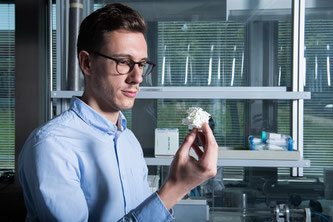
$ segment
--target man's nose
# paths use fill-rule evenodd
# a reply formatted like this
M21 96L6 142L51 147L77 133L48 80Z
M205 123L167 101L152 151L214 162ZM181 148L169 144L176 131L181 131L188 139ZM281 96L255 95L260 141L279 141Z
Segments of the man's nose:
M135 64L132 71L128 74L130 75L128 75L131 80L131 82L136 83L140 83L144 80L143 79L142 75L143 69L140 68L138 64Z

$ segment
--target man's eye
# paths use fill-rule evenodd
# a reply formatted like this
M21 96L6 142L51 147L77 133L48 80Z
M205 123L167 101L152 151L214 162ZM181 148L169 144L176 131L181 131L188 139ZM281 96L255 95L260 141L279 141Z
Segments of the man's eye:
M146 61L142 61L144 62L140 62L139 65L140 68L144 68L146 65Z
M130 66L132 63L132 61L128 59L121 59L121 61L120 59L118 63L121 65L126 65Z

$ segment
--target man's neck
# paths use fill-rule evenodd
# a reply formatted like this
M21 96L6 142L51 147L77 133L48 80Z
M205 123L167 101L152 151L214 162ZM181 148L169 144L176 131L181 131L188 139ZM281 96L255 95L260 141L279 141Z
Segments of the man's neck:
M83 101L97 112L104 117L112 122L116 125L119 117L119 111L104 111L101 107L99 103L94 98L90 96L85 92L84 93L80 99Z

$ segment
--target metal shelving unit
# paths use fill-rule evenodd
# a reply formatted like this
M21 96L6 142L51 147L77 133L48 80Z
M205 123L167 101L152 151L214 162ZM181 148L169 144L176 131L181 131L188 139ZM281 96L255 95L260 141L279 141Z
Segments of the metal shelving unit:
M311 99L311 92L299 92L287 91L287 87L185 87L141 87L137 97L137 99L247 99L254 99L283 100L292 100L294 101L306 99ZM289 152L285 152L286 155L278 155L278 158L272 158L273 154L269 156L257 153L252 152L248 153L240 153L243 151L231 151L233 152L230 157L230 150L223 154L219 154L218 166L233 167L284 167L297 168L310 167L310 160L302 160L302 152L298 151ZM73 96L81 96L84 91L51 91L51 99L69 99ZM172 157L147 157L146 159L147 165L164 166L169 166L172 161ZM298 157L293 159L288 155L293 154L294 156L297 152ZM237 157L242 156L241 159Z
M292 85L290 88L282 87L256 87L257 82L251 82L248 87L190 87L186 86L172 87L141 87L136 99L223 99L230 100L234 99L253 100L290 100L292 107L291 109L292 129L291 135L295 142L294 145L300 154L300 158L296 160L286 159L273 159L237 158L222 158L218 160L219 166L262 167L292 167L292 176L303 176L303 167L310 167L310 160L303 160L303 129L304 99L311 99L311 92L304 92L304 46L305 0L292 0L292 10L291 19L293 24L292 29ZM84 91L65 91L61 90L65 85L67 69L67 55L63 56L63 54L57 53L57 60L62 62L57 63L57 84L56 91L52 91L52 83L50 86L50 99L57 100L57 114L66 109L68 101L72 96L81 96ZM65 52L69 49L67 43L62 40L61 35L68 35L67 30L60 27L66 27L67 19L66 14L57 15L57 27L60 31L57 34L57 52ZM172 160L171 156L167 158L146 158L147 165L169 165ZM256 38L262 34L256 35L256 29L252 29L251 36L255 40L251 47L257 48L264 46L255 43L261 41ZM248 57L258 59L256 56L261 55L253 53ZM252 68L249 72L256 75L257 69ZM265 75L272 75L271 70L266 71ZM273 46L268 42L265 46ZM267 53L274 54L272 50ZM56 7L62 7L58 3ZM61 21L60 18L66 18ZM253 67L257 67L256 63Z

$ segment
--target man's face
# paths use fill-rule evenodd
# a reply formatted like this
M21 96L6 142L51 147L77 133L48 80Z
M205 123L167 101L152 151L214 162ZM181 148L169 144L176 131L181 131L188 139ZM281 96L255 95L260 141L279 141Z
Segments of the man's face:
M101 56L91 54L91 70L92 75L88 77L87 82L95 99L98 103L101 109L106 112L131 109L134 105L134 101L139 89L139 85L142 81L141 69L136 64L130 73L121 76L117 71L116 66L116 62ZM147 45L143 34L138 32L131 32L123 30L118 30L105 34L104 45L99 51L101 54L118 59L131 59L136 62L148 59L147 58Z

